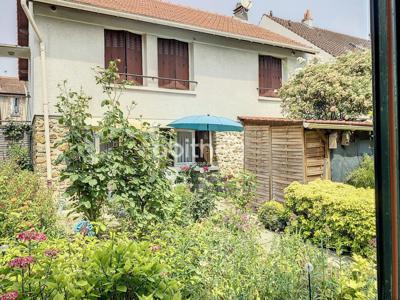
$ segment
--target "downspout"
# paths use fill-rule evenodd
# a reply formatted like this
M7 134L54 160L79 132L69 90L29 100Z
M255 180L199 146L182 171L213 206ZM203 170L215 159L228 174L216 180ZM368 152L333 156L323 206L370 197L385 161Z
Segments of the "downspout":
M30 24L35 32L38 39L40 47L41 67L42 91L43 105L44 123L45 145L46 164L47 182L49 187L52 183L52 173L51 156L49 124L49 105L47 91L47 77L46 58L45 45L43 37L29 9L28 4L28 0L21 0L21 6L24 12L27 17Z

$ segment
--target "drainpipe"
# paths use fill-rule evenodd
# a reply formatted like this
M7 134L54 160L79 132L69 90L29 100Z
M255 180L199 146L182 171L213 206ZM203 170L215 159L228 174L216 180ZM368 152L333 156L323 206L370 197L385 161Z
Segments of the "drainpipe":
M49 187L52 183L52 174L51 157L49 123L49 105L47 91L47 79L46 58L45 45L43 37L29 9L28 4L28 0L21 0L21 6L24 12L27 17L30 24L35 32L38 39L40 47L41 67L42 90L43 106L44 120L45 142L46 165L47 179L47 183Z

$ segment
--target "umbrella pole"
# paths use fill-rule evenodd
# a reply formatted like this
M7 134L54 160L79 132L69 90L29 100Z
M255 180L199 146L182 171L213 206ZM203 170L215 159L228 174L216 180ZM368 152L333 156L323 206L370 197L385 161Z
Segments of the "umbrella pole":
M209 129L208 133L209 131L209 143L210 159L210 164L212 167L213 163L213 150L212 137L212 133Z

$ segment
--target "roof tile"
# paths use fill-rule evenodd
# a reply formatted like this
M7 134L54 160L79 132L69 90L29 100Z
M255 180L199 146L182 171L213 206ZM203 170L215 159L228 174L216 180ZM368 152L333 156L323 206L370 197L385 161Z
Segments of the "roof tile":
M265 29L259 26L242 21L232 16L226 16L196 9L186 6L175 4L161 0L68 0L68 1L121 12L133 14L174 22L204 29L212 30L232 34L250 37L262 40L266 42L278 43L287 46L309 48L300 43Z
M302 37L321 49L335 57L342 55L348 52L363 49L371 49L371 42L367 40L336 32L331 31L312 26L312 27L305 24L301 22L295 22L290 20L284 19L269 15L266 16L271 19Z

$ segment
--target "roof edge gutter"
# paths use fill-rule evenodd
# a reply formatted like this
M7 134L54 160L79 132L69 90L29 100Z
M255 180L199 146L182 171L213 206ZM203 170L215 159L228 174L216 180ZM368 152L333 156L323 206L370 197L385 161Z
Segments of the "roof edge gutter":
M46 172L47 184L50 186L52 183L52 176L51 153L50 143L49 120L49 103L47 91L47 79L46 56L46 51L45 44L43 36L38 27L30 10L28 6L28 0L20 0L21 6L24 12L28 19L29 23L32 27L39 41L41 62L41 69L42 91L43 102L44 124L45 143L46 163Z
M303 127L307 129L324 129L339 130L358 131L367 131L371 132L373 131L373 127L371 126L351 125L342 124L344 125L338 124L325 124L313 123L303 122Z
M293 46L288 44L269 41L253 37L239 35L225 32L188 25L171 21L164 20L141 15L117 11L105 8L78 3L74 3L63 0L33 0L35 1L49 4L58 5L70 8L108 15L150 23L194 31L214 35L226 37L241 40L288 49L300 51L306 53L315 54L318 52L311 48L299 46Z

